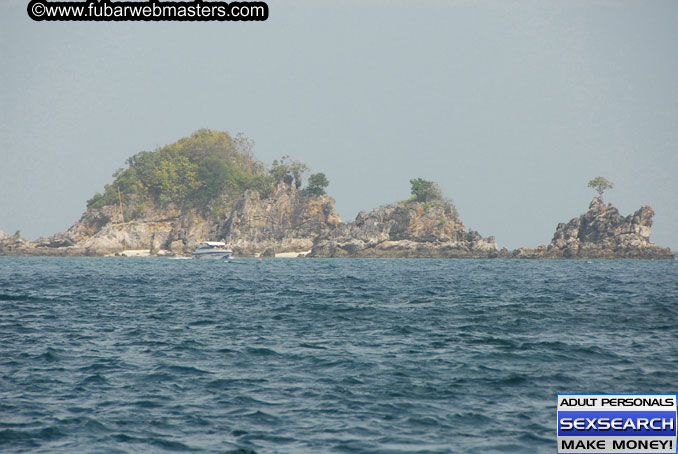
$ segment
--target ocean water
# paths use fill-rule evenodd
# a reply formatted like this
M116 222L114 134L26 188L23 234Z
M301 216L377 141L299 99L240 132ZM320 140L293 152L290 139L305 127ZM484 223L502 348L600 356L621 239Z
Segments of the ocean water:
M557 393L675 393L678 389L678 261L365 260L237 259L232 262L117 258L0 258L0 453L166 453L555 453L556 397Z

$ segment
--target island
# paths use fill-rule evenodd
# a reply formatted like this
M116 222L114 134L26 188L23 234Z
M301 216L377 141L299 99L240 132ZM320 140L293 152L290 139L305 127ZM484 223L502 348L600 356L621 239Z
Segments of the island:
M125 167L115 171L113 182L87 201L87 210L67 231L33 241L27 240L18 232L12 235L0 231L0 255L19 256L104 256L123 255L188 256L202 240L222 241L230 245L235 256L394 258L616 259L621 258L652 259L674 259L673 252L649 242L654 211L647 205L625 218L613 206L604 204L601 193L613 185L600 176L588 183L600 192L584 215L557 226L552 243L537 248L499 249L494 236L485 237L465 227L452 201L444 196L437 183L419 178L410 180L412 198L360 213L353 222L343 222L335 209L335 200L325 192L330 183L323 172L311 173L307 165L283 155L267 167L252 154L253 142L242 135L232 136L225 132L202 129L183 139L152 151L143 151L129 158Z

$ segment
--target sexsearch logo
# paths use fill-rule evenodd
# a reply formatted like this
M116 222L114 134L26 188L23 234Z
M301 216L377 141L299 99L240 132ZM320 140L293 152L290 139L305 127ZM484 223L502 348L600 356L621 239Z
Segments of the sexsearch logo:
M677 416L676 395L557 395L557 453L678 453L678 447L676 442Z

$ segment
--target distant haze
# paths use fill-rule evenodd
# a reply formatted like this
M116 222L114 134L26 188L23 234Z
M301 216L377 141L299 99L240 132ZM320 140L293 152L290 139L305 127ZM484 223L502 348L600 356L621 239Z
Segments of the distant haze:
M344 221L352 221L358 212L409 197L410 178L420 177L437 181L455 203L466 226L486 236L495 234L499 245L511 248L549 243L557 224L585 212L595 192L585 186L588 180L600 174L616 184L605 196L625 215L648 203L656 210L652 241L678 250L678 1L519 1L515 2L427 1L347 1L269 1L270 20L250 23L34 22L26 15L27 0L2 0L0 10L0 229L33 239L66 230L84 212L86 200L113 180L111 175L134 153L173 142L201 128L243 133L256 142L254 153L267 164L285 154L306 162L315 171L325 172L330 180L329 190Z

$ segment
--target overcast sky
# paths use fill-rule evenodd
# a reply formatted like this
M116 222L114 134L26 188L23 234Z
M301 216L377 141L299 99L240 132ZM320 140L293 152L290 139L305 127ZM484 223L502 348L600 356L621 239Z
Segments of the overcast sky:
M86 200L112 180L112 174L133 154L170 143L201 128L240 132L256 141L255 155L267 164L286 153L327 174L337 209L344 221L352 221L358 212L409 197L409 178L435 179L454 201L466 226L486 236L495 235L499 245L511 248L549 243L557 224L585 212L594 193L585 183L600 174L617 185L604 196L627 215L647 203L656 210L652 241L678 250L678 1L517 1L513 2L395 1L269 1L269 21L240 23L33 22L26 14L27 0L2 0L0 7L0 229L33 239L68 229L83 213Z

